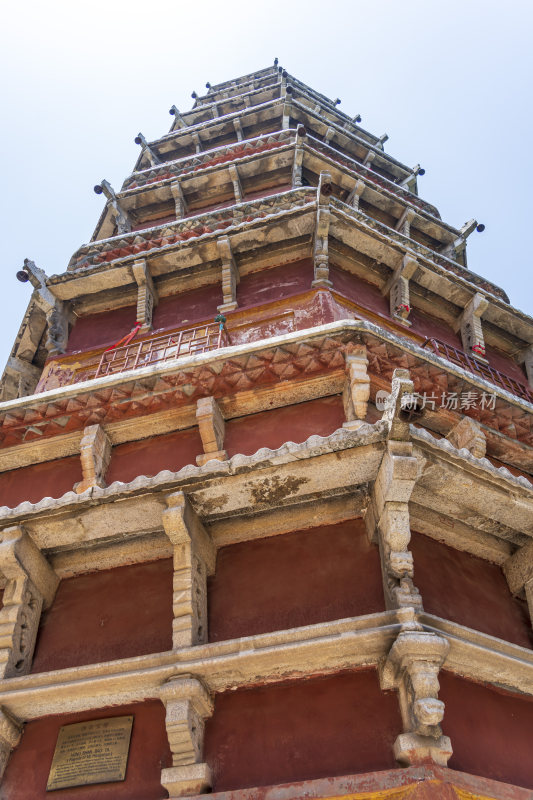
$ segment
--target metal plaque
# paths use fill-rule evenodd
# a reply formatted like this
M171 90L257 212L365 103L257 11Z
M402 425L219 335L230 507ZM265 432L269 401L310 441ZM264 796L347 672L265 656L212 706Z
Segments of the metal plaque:
M123 716L89 721L67 725L60 728L46 789L48 791L70 787L102 783L123 781L125 779L133 720L133 716Z

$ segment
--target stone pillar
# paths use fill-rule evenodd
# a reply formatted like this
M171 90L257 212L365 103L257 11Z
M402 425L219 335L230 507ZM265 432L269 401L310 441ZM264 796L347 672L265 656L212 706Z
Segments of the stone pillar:
M2 778L12 750L16 747L20 739L22 727L20 723L16 721L7 713L5 709L0 708L0 779Z
M173 767L162 769L161 782L169 794L169 799L200 794L211 787L211 777L208 765L202 761L203 755L204 720L213 714L213 700L202 682L195 676L187 675L171 679L160 689L160 696L166 707L166 726L169 744L172 754Z
M0 611L0 679L26 674L30 671L42 607L47 608L52 602L59 580L29 535L19 525L4 530L0 544L0 572L7 580L3 598L3 607Z
M450 648L447 640L433 633L424 631L414 620L405 626L395 641L381 670L381 684L383 689L398 688L404 732L397 737L394 746L395 758L403 765L414 765L426 763L430 760L441 766L445 766L452 753L450 738L443 735L440 725L444 715L444 703L438 699L439 684L438 673Z
M411 534L408 503L416 481L418 470L417 460L413 453L413 446L409 439L409 422L401 417L405 398L412 398L414 387L407 370L397 369L393 373L392 391L383 415L389 431L386 449L371 492L369 504L365 516L365 522L370 539L379 544L386 602L388 608L412 607L418 610L423 610L420 595L413 582L414 567L412 555L408 549Z
M216 551L210 536L182 491L167 496L167 510L163 512L163 525L166 533L174 547L173 606L173 650L207 642L207 576L215 573Z
M329 279L329 250L328 239L331 214L330 209L330 198L332 189L331 182L331 175L327 172L321 172L317 192L317 211L313 249L314 269L314 279L312 283L312 287L331 287L332 283Z
M205 454L197 456L196 460L198 465L201 466L211 460L225 461L228 457L224 447L225 420L214 397L207 397L201 398L197 401L196 417L198 421L200 434Z
M347 376L343 393L343 399L346 421L343 426L352 430L359 428L365 423L370 393L370 378L368 374L368 363L366 345L355 345L350 352L346 352L345 359Z
M80 455L83 479L74 488L77 493L81 493L90 488L99 487L105 487L105 476L111 457L112 448L111 443L103 427L99 424L85 427L80 446Z
M232 182L234 192L235 202L238 203L242 202L244 196L238 170L235 165L230 165L228 168L230 178Z

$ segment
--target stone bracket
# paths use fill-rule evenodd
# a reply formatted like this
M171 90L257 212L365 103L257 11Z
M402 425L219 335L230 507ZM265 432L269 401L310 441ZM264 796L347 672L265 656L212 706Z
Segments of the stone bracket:
M416 215L414 208L406 207L403 212L395 226L395 230L403 234L404 236L409 237L411 224Z
M142 151L142 155L146 154L150 162L151 166L156 166L161 164L163 162L161 160L149 145L146 139L143 134L139 132L135 140L137 144L140 144Z
M146 260L141 259L134 262L132 268L133 274L138 287L136 318L136 323L141 325L140 331L143 333L149 332L152 328L153 309L157 305L158 299L158 294L155 288Z
M530 345L522 352L520 361L523 361L530 388L533 388L533 345Z
M78 494L95 487L106 487L105 476L111 457L112 445L103 427L99 424L86 427L80 444L80 455L83 479L74 488Z
M465 416L451 429L446 438L453 446L459 450L465 448L476 458L484 458L486 451L486 438L479 422L470 417Z
M102 180L100 185L103 192L107 199L107 207L111 210L111 214L114 219L117 229L118 234L121 235L131 232L132 226L132 222L127 210L123 208L113 188L109 182L106 179Z
M292 175L292 187L302 187L302 175L304 151L304 144L306 136L305 126L301 125L297 128L296 136L294 156Z
M3 530L0 545L0 572L7 581L3 598L3 607L0 612L0 677L4 678L27 674L30 669L42 608L51 606L59 581L52 569L29 535L19 525Z
M233 254L229 237L223 236L218 239L217 245L222 264L222 283L223 303L218 307L218 311L223 313L235 310L237 306L236 288L240 280L239 272Z
M329 279L329 251L328 240L331 217L330 206L330 198L332 189L330 173L323 171L320 175L317 191L317 210L313 250L314 270L314 279L312 283L312 287L330 287L333 285Z
M244 135L241 123L239 119L235 118L233 121L233 125L236 133L237 139L237 141L242 141L244 137Z
M368 372L368 362L366 345L355 345L351 351L346 353L345 358L347 376L343 393L343 398L346 420L343 426L352 429L356 429L365 423L370 395L370 378Z
M395 756L400 763L411 765L423 763L428 757L441 766L445 766L452 753L450 739L442 735L440 724L444 715L444 703L438 699L439 684L438 673L448 653L449 645L448 641L434 633L416 629L416 624L409 630L402 630L393 644L385 662L381 665L380 674L382 689L396 688L398 690L404 731L397 739L394 746Z
M511 592L515 596L524 593L528 604L530 618L533 625L533 540L530 540L512 555L503 565L503 570Z
M232 182L235 200L236 203L239 203L243 201L244 195L238 169L236 165L232 164L228 168L229 175Z
M174 180L170 185L171 192L174 199L176 218L179 219L183 218L186 214L188 210L188 205L184 195L180 180Z
M214 397L207 397L205 398L200 398L197 402L196 416L204 450L204 454L196 457L197 465L201 466L211 460L225 461L228 457L224 447L225 420Z
M464 350L468 354L483 362L487 363L485 357L485 344L481 318L488 306L488 301L485 296L478 292L470 300L454 327L455 332L460 331Z
M173 603L173 648L177 649L207 642L207 576L214 573L216 560L216 550L210 536L182 491L167 496L167 510L162 513L164 529L174 548Z
M47 334L46 347L49 356L57 355L65 352L68 343L69 323L71 311L69 304L56 298L48 286L46 273L30 259L24 259L24 268L35 291L33 295L37 304L46 315L47 327Z
M402 260L401 264L385 284L382 290L383 295L389 294L390 308L391 317L402 324L408 327L411 325L408 319L411 310L410 303L409 280L412 278L418 267L418 261L407 254Z
M14 720L12 716L4 709L0 707L0 779L2 778L12 750L16 747L20 739L22 730L22 725L18 720Z
M166 707L166 727L169 744L172 755L173 766L162 770L161 783L167 789L170 798L174 798L199 794L211 787L211 777L208 765L202 762L205 719L212 715L214 706L212 698L200 679L192 675L186 675L171 679L161 687L159 695Z
M367 185L359 178L356 182L354 187L346 199L346 203L352 207L357 210L359 209L359 203L362 196Z

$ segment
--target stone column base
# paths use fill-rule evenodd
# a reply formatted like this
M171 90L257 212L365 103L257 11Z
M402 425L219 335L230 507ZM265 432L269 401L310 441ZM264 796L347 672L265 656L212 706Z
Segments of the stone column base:
M211 775L209 767L206 763L197 763L193 764L168 768L162 770L161 775L161 783L168 792L170 800L183 797L196 795L204 792L211 787Z
M446 736L441 736L437 739L430 737L422 736L415 733L405 733L399 735L394 744L394 756L399 763L409 766L426 763L430 760L437 765L445 767L453 752L451 744L450 738Z

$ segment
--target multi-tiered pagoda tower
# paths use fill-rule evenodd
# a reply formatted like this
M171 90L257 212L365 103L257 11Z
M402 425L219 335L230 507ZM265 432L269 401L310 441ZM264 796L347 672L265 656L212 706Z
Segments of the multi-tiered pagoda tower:
M137 135L141 151L133 172L116 192L106 180L95 188L107 201L91 241L76 252L64 273L50 276L28 259L18 274L34 291L3 376L0 409L0 570L4 601L0 616L0 800L158 800L213 792L222 800L317 798L420 798L524 800L531 798L533 707L533 562L532 421L533 321L510 305L504 291L468 270L464 246L477 221L456 230L417 194L417 174L384 152L385 137L371 135L333 103L276 65L208 89L188 113L172 107L172 130L152 143Z

